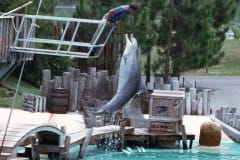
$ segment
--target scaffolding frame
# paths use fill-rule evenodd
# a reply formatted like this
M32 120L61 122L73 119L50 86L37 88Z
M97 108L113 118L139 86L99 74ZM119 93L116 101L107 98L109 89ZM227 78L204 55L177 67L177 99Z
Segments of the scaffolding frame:
M12 53L19 53L19 54L23 53L38 54L46 55L61 56L66 56L74 58L98 58L101 54L104 48L114 29L114 26L109 26L104 19L100 20L86 19L71 18L63 17L48 16L36 15L23 15L23 16L12 47L11 48ZM60 36L60 39L48 39L35 37L35 31L38 27L37 22L38 20L42 20L49 21L52 23L60 23L65 24L63 31ZM90 42L80 42L75 40L81 24L90 24L98 26L95 32L93 32L92 38ZM76 23L71 39L72 40L65 40L66 35L71 23ZM25 25L25 22L30 20L32 22L27 34L27 36L23 36L26 38L22 38L21 33L24 29ZM44 44L57 45L56 49L51 49L37 48L37 43ZM84 52L73 51L73 47L84 48ZM99 42L102 36L104 36L100 43ZM68 46L64 47L61 46Z

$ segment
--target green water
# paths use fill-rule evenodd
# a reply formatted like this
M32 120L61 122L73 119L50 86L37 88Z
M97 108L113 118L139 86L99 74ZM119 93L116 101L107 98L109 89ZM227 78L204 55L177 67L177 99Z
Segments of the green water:
M106 150L100 150L93 146L88 147L88 152L85 157L84 159L89 160L240 160L240 144L236 143L222 143L220 149L214 149L216 150L210 149L203 149L197 148L197 143L195 142L193 146L193 149L191 150L184 151L180 149L145 149L145 153L140 150L136 148L131 148L132 152L131 153L127 152L118 152ZM75 155L76 156L78 152L79 148L76 147L71 150L71 159L76 159Z

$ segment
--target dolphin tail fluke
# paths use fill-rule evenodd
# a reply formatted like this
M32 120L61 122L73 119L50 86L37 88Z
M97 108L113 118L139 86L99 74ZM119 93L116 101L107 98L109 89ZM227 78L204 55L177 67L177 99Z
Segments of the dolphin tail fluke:
M92 112L85 110L84 109L83 115L84 121L87 128L91 128L95 126L96 120L96 114L95 114Z
M139 92L143 93L147 93L147 88L143 80L141 80L141 82Z

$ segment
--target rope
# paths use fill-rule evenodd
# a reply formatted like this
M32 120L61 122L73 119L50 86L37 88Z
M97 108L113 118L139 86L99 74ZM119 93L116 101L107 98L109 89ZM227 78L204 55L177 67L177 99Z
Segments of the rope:
M41 8L42 2L44 0L40 0L39 3L38 8L36 14L37 16L39 14L40 6Z
M17 85L14 96L11 106L10 111L8 118L7 125L5 129L5 131L2 142L0 150L0 155L2 152L2 151L4 143L8 129L10 122L13 110L13 106L15 105L16 99L20 84L22 77L22 76L24 69L26 61L24 61L22 65L21 71L19 77Z

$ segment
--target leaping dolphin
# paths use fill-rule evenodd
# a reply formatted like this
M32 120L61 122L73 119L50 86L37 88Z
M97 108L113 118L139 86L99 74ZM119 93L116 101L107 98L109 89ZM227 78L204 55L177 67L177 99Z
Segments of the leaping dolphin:
M132 35L131 38L131 42L129 39L127 34L125 35L126 41L126 46L124 50L124 52L121 59L119 73L119 78L117 91L113 98L107 103L103 106L97 111L98 114L105 113L111 113L117 110L128 102L141 88L144 89L144 83L142 83L141 73L140 66L138 51L138 46L137 41Z

